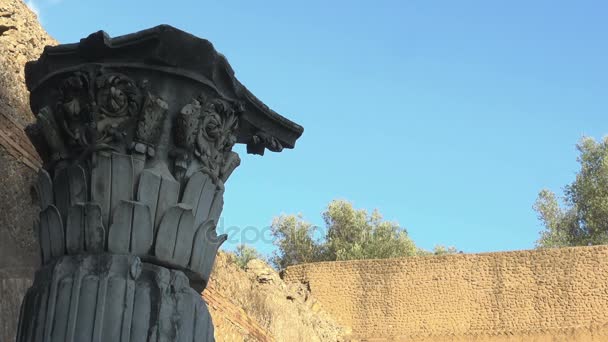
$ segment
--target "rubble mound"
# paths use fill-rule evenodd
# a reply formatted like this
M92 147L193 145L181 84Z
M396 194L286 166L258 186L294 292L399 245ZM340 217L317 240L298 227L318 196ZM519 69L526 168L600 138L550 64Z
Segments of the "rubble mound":
M209 293L219 293L229 303L241 308L246 316L254 320L258 327L266 332L268 336L259 338L254 336L240 326L244 324L230 322L230 317L221 314L222 308L215 307L210 302L210 309L216 329L215 335L217 341L265 341L291 341L295 342L302 341L311 342L344 341L350 330L339 325L324 311L308 290L305 285L297 283L287 284L282 280L278 273L262 260L256 259L249 261L245 269L240 269L235 263L232 254L219 252L209 285ZM204 297L208 295L206 289Z

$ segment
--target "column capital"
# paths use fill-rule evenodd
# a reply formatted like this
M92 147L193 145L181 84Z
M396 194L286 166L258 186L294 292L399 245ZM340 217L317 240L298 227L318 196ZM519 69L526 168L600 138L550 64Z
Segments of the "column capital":
M137 255L145 262L185 271L196 289L203 290L208 280L217 250L226 237L217 235L215 230L223 205L224 184L241 160L231 148L237 143L247 144L247 152L263 155L265 150L277 152L294 146L304 128L269 109L238 81L225 57L216 51L210 42L166 25L162 25L132 34L111 38L103 31L96 32L77 43L46 47L40 59L26 64L26 84L31 93L30 103L38 121L27 128L27 133L45 163L36 183L37 197L42 210L37 230L40 236L43 263L48 263L64 255L103 253Z

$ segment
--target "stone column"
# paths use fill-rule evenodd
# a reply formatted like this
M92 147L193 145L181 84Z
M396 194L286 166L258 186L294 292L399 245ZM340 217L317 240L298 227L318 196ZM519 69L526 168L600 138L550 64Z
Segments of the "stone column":
M26 80L32 109L38 121L26 130L44 162L35 186L35 195L41 210L35 229L39 237L43 265L23 300L17 342L58 342L213 341L213 327L208 310L200 295L208 282L217 250L227 237L214 231L223 207L224 184L241 160L231 148L237 143L247 144L248 153L263 154L265 149L277 152L293 146L304 129L266 107L238 81L226 59L207 41L168 26L159 27L112 39L103 32L95 33L77 43L46 48L40 59L26 65Z

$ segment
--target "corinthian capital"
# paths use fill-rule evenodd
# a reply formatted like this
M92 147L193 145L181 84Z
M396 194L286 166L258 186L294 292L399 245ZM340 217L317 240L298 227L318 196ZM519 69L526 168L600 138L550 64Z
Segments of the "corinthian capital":
M27 130L45 163L37 184L41 207L40 232L45 263L64 254L90 252L130 253L154 262L185 270L204 287L209 275L215 252L225 237L213 235L222 208L224 184L241 160L231 148L237 143L247 143L251 152L262 154L265 148L275 151L293 147L303 128L270 110L251 94L236 78L225 57L215 51L211 43L168 26L160 26L131 35L110 38L103 32L97 32L75 44L47 47L39 60L26 66L27 85L31 92L31 105L38 121Z
M31 94L31 106L38 120L26 130L44 162L35 187L41 211L36 230L39 234L44 268L32 289L44 289L55 282L55 268L65 269L67 279L77 282L80 274L96 274L96 264L126 275L138 285L140 274L161 274L177 272L187 278L191 287L200 292L206 287L218 247L227 239L224 235L218 236L215 230L223 205L224 184L241 160L232 149L237 142L247 144L249 153L263 154L265 149L277 152L293 146L304 129L265 106L238 81L224 56L216 52L211 43L169 26L159 26L134 34L113 38L100 31L74 44L47 47L39 60L26 64L26 82ZM123 271L129 265L145 271ZM179 275L163 275L172 279L181 279ZM155 284L165 278L156 277Z

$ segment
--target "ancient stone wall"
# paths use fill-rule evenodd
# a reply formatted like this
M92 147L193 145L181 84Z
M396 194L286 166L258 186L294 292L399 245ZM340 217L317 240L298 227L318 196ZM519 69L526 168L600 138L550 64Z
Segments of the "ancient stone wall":
M33 274L39 263L38 247L32 227L38 210L32 203L30 189L40 162L22 129L34 119L29 107L29 95L25 86L23 69L26 61L37 59L45 45L57 44L41 27L34 13L29 10L22 0L0 0L0 173L1 177L0 184L0 341L13 341L19 315L19 306L24 293L31 284Z
M466 254L398 259L315 263L289 267L283 275L286 282L301 282L308 286L312 294L337 321L352 328L354 336L365 340L472 341L604 341L608 340L608 246L598 246L479 254Z
M203 294L203 300L207 303L214 322L214 329L216 341L231 342L242 342L247 340L261 342L271 342L275 341L271 333L264 328L260 326L258 322L247 314L242 308L236 305L227 297L210 286L206 288Z

